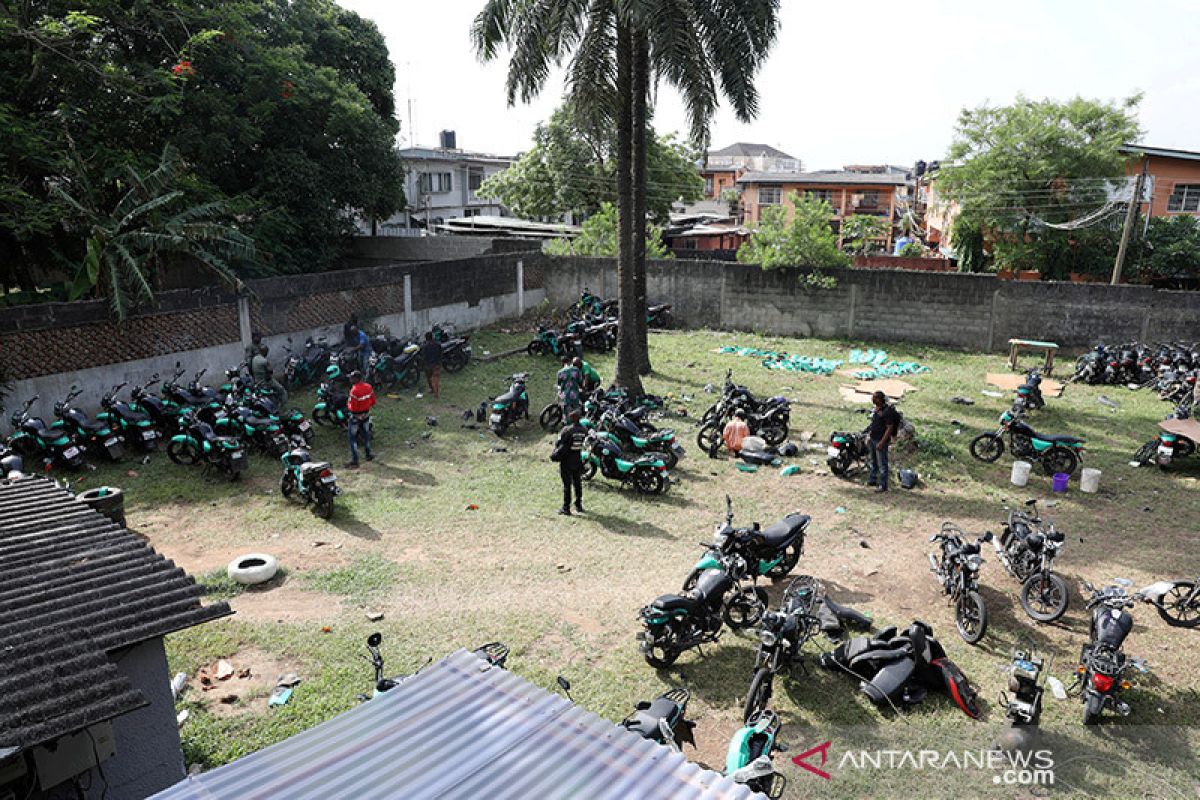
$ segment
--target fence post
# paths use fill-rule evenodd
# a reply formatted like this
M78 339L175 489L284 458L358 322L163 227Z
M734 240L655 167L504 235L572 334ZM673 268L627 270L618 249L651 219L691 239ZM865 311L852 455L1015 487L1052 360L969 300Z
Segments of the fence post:
M243 350L248 352L252 344L251 316L250 303L248 295L240 294L237 299L237 303L239 327L239 334Z
M523 259L518 259L516 263L517 287L517 294L518 316L523 316L525 312L524 274L524 268Z
M403 280L404 314L404 322L407 335L414 331L413 318L412 286L410 273L405 273Z

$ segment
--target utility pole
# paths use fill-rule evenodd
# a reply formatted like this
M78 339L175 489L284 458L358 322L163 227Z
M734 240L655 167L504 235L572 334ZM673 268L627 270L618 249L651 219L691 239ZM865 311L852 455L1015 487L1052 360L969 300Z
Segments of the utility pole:
M1135 181L1132 196L1129 204L1122 234L1110 283L1115 286L1119 284L1121 273L1123 268L1131 233L1141 201L1142 191L1147 174L1148 157L1143 157L1142 168Z

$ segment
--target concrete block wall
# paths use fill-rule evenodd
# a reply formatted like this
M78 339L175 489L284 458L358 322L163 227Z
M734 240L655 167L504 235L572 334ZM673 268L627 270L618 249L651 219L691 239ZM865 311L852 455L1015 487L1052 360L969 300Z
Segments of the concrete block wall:
M408 237L368 236L354 237L344 263L345 268L356 268L406 262L440 261L462 259L493 253L529 252L540 250L540 242L520 239L446 235L442 236Z

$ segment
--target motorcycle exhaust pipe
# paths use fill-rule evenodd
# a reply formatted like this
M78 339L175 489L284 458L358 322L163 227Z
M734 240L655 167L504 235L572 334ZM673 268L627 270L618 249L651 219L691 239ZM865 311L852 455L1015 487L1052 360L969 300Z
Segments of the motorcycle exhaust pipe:
M931 572L938 574L940 572L936 558L933 554L928 554L930 565Z

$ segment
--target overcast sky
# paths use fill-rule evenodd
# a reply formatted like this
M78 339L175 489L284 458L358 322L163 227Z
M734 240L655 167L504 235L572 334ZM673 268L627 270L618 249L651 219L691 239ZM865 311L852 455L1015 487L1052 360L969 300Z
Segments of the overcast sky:
M1144 92L1140 115L1146 145L1200 150L1200 6L1199 0L1156 0L1134 4L1109 0L938 0L831 2L783 1L780 36L758 80L762 102L757 120L741 125L724 106L712 123L712 145L717 148L736 141L765 142L803 160L806 168L834 168L851 163L910 163L941 158L950 142L957 113L964 106L1009 103L1019 92L1035 98L1081 96L1108 99ZM534 124L548 117L561 98L562 75L554 75L535 103L508 108L503 92L506 59L480 65L472 50L468 27L484 0L443 0L437 3L389 0L338 0L343 5L375 21L384 34L397 71L396 100L406 146L411 124L418 144L435 144L440 129L456 129L459 148L506 154L527 149ZM659 93L655 123L659 131L687 129L672 88L663 85Z

